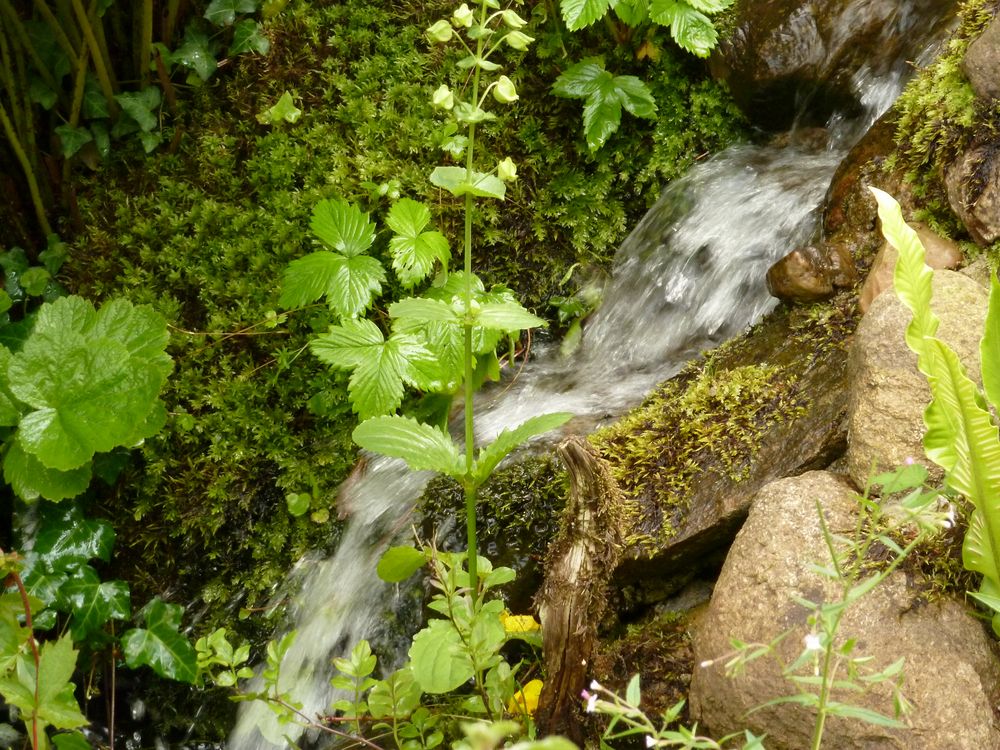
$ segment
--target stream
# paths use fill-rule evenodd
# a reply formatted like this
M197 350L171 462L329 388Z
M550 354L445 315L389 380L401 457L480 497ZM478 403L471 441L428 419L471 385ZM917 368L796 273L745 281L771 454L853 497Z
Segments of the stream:
M478 440L489 440L501 430L542 412L570 411L598 425L638 403L658 383L676 373L687 360L743 331L778 303L766 291L764 280L767 268L797 246L810 242L817 232L823 198L835 170L848 149L893 102L913 67L902 58L858 71L853 80L865 112L859 117L833 116L822 133L786 134L779 145L737 145L695 166L686 176L670 185L618 250L601 305L586 324L581 344L572 357L560 357L557 345L538 352L514 381L481 394L476 417ZM364 472L343 489L340 501L352 511L337 552L330 558L307 557L298 563L278 596L288 597L287 616L298 637L282 663L281 682L308 715L323 713L333 698L331 658L345 654L362 638L377 639L402 593L375 578L376 563L391 535L402 527L432 474L410 472L401 462L372 456ZM272 719L266 706L244 702L227 746L244 750L268 750L276 747L257 729ZM913 21L903 1L895 27L885 33L906 33Z

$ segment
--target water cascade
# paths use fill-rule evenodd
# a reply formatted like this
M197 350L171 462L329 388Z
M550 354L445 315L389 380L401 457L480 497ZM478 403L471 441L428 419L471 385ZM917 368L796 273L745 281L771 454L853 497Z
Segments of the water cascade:
M482 394L482 409L477 412L477 436L483 440L540 412L567 411L599 421L635 405L654 385L675 373L691 356L744 330L776 304L763 285L766 269L786 253L811 239L817 229L822 199L836 167L848 149L894 100L911 68L904 57L876 66L865 66L852 79L865 112L855 118L833 115L822 138L783 137L784 145L738 145L694 167L685 177L672 183L618 250L602 305L585 327L582 345L569 359L560 358L556 349L537 356L512 386ZM384 613L392 609L395 589L375 578L376 561L390 538L401 527L431 475L410 472L399 462L374 456L361 476L342 491L342 500L352 513L336 554L327 559L304 558L291 573L285 589L292 592L287 615L299 635L282 665L282 682L309 716L323 712L332 700L330 659L349 650L359 639L376 635ZM258 721L268 721L269 711L261 705L244 704L228 746L245 750L266 750L274 747L255 729ZM904 1L897 15L898 25L885 33L898 33L914 22Z

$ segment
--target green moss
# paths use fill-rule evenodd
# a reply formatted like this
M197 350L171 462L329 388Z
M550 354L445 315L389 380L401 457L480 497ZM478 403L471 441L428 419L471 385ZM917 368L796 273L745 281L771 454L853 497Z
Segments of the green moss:
M803 390L803 377L818 354L843 349L856 321L853 301L845 294L833 302L778 310L745 335L731 341L686 366L678 375L661 385L644 403L613 425L592 435L591 440L612 466L612 473L627 496L640 500L641 528L655 528L654 538L638 533L629 541L636 546L654 548L674 535L686 512L692 482L706 471L720 474L737 483L749 477L762 433L769 428L801 416L811 397ZM758 363L763 355L769 359L765 364Z
M898 116L896 139L897 152L887 163L887 168L903 167L918 196L924 197L939 214L948 205L943 193L943 170L965 146L977 138L986 135L995 136L998 111L995 104L988 104L977 100L960 65L970 42L976 39L993 17L996 3L987 0L966 0L959 8L960 25L941 56L912 80L895 105Z

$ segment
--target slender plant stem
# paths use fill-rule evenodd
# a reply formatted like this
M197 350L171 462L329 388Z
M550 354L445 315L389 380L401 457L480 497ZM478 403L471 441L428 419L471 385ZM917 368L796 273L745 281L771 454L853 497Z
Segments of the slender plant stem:
M34 5L36 9L50 28L57 42L71 61L75 60L78 55L78 49L71 41L57 18L44 0L34 0Z
M471 318L473 297L472 272L472 229L474 209L474 201L472 193L465 193L464 248L464 300L467 319L464 328L464 355L465 365L464 388L464 406L466 473L464 482L467 538L468 568L472 601L476 601L478 590L478 559L476 517L477 492L478 486L473 477L474 444L474 409L473 398L475 389L473 379L473 327ZM476 124L469 123L466 165L466 181L469 185L473 182ZM478 102L481 69L476 65L473 76L470 101ZM476 57L482 56L484 41L481 35L476 41ZM486 24L486 4L480 3L480 25Z
M39 748L39 734L37 705L39 705L40 686L39 682L40 672L40 654L33 630L33 623L30 602L26 589L20 576L16 571L12 571L5 582L6 585L14 584L18 590L21 599L25 617L25 626L29 632L28 643L31 649L35 667L34 701L36 708L33 712L31 721L32 733L32 748ZM4 554L0 548L0 555Z
M142 0L142 12L140 18L140 47L138 53L138 68L140 84L144 88L150 81L150 66L152 59L153 19L153 0Z
M24 172L32 200L41 229L46 236L53 233L47 217L35 174L27 155L24 150L6 110L0 102L0 124Z
M78 23L90 50L96 74L103 94L108 104L109 110L114 116L118 109L117 103L114 98L114 90L109 71L105 65L105 59L87 15L87 11L83 7L81 0L72 0L73 9L76 14Z
M30 39L19 17L8 0L4 0L0 5L6 18L6 25L13 29L19 43L24 51L31 59L37 70L44 80L54 91L58 91L59 87L54 77L42 60Z

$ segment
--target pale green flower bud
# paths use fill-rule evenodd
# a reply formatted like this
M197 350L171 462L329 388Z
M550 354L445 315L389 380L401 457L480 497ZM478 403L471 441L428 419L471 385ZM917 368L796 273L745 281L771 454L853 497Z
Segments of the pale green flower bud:
M468 29L472 26L474 19L474 13L465 2L454 11L452 18L452 23L457 27L463 26Z
M502 17L503 21L508 28L515 30L523 28L528 23L513 10L507 9L502 12Z
M510 31L504 38L507 44L514 49L521 51L526 51L529 43L533 42L534 38L527 35L519 31Z
M513 83L506 75L501 75L493 88L493 95L496 100L501 103L511 103L515 101L519 98Z
M497 175L499 179L505 182L512 182L517 180L517 167L510 157L507 157L498 163L497 168Z
M443 43L448 42L452 37L454 32L451 26L448 22L442 19L436 22L426 30L426 35L432 42Z
M453 108L455 102L453 93L448 86L443 84L432 93L432 106L439 109L450 110Z

